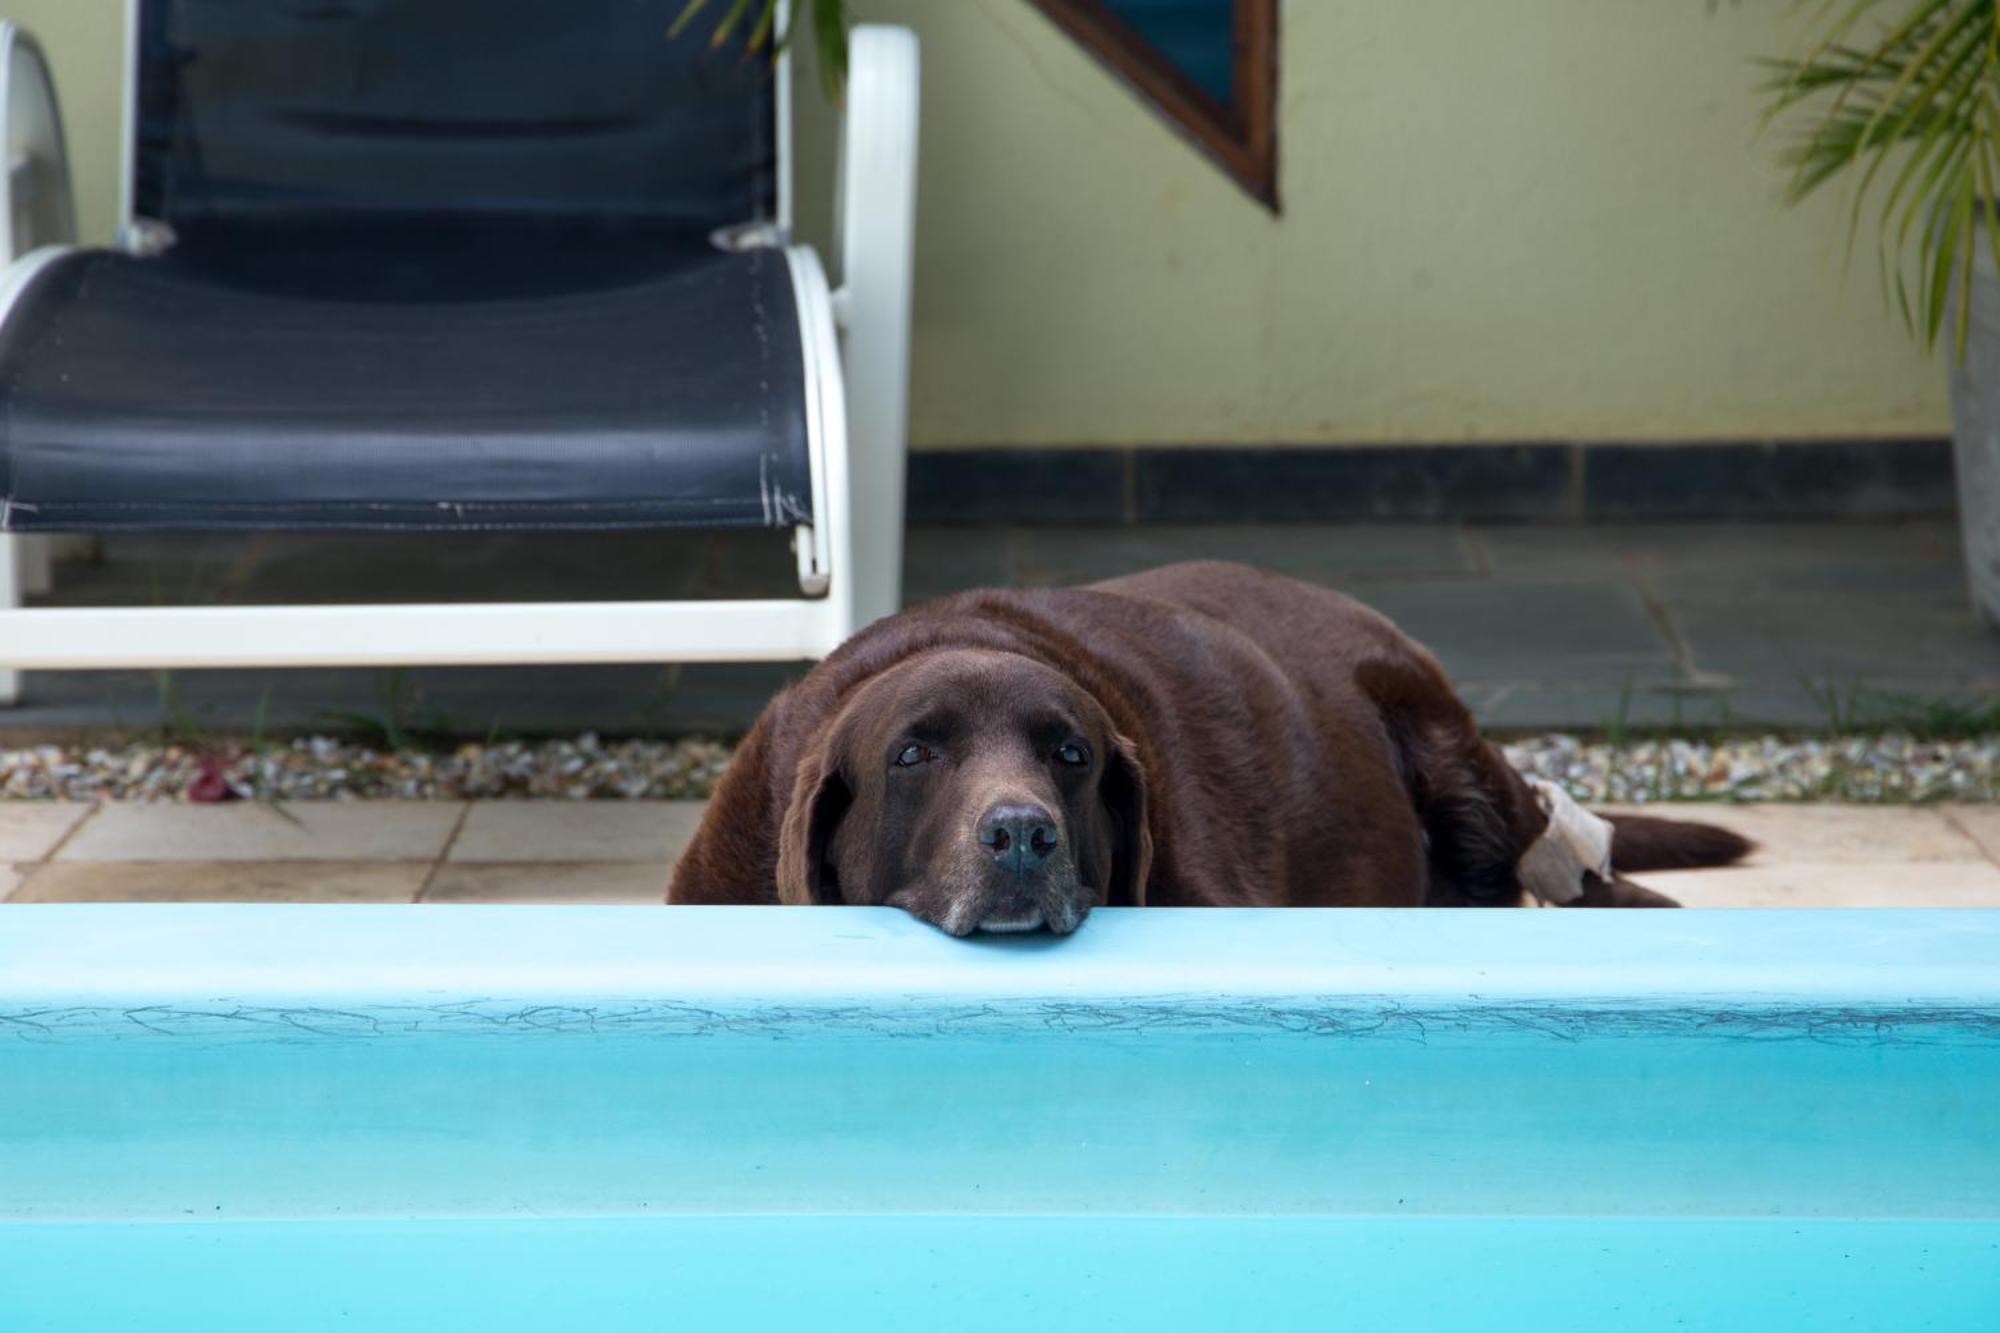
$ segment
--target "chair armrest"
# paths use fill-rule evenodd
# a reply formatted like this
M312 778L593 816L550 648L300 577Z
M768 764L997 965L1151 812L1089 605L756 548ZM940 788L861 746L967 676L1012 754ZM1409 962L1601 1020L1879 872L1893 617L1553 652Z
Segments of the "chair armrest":
M12 22L0 22L0 143L6 154L4 174L0 174L0 259L11 260L31 250L75 241L75 223L68 159L52 75L38 43L27 30Z
M863 24L852 32L837 210L840 287L834 296L834 314L845 333L844 364L855 537L859 562L865 569L857 625L899 609L916 185L919 70L918 43L912 31L896 27Z
M874 289L899 279L907 281L913 242L918 118L919 61L916 36L906 28L862 24L851 33L850 62L838 184L837 231L842 288L835 301L844 322L856 286Z

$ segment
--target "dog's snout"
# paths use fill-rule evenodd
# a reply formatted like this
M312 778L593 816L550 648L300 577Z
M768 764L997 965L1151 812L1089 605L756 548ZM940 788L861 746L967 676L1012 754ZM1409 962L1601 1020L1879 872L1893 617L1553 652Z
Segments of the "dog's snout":
M997 863L1018 873L1038 867L1060 845L1060 835L1053 818L1045 808L1029 804L1001 804L989 809L978 823L978 839Z

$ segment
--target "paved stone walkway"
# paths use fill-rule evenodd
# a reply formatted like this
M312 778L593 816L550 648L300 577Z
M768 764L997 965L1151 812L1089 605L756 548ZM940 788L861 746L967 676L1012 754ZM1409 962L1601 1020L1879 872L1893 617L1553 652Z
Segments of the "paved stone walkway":
M0 897L11 903L98 901L415 902L426 903L658 903L672 864L700 818L700 802L298 802L279 809L247 803L217 805L0 803ZM2000 907L2000 807L1681 806L1664 810L1725 824L1760 842L1757 857L1740 868L1642 876L1643 880L1695 907Z
M1354 592L1434 648L1488 726L1519 730L1660 724L1797 727L1894 718L1898 710L1989 706L2000 693L2000 633L1977 624L1965 597L1955 526L1947 521L1633 524L1616 525L1411 523L1112 527L917 527L908 536L907 591L913 601L972 586L1070 584L1194 557L1238 559ZM792 563L783 543L766 535L455 536L127 536L108 541L101 563L61 566L52 602L137 604L446 599L624 598L789 595ZM739 732L796 667L756 665L430 670L393 678L372 671L180 672L164 683L148 673L31 674L24 707L0 711L0 733L68 736L82 730L154 728L166 721L221 731L325 729L397 708L402 726L471 736L599 732L626 737Z

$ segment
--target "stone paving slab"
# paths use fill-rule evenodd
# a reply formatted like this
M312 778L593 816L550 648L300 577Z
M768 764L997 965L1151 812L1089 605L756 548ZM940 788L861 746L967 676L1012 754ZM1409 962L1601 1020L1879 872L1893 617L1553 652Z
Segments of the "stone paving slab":
M417 901L423 903L550 904L663 904L672 867L668 862L449 863L439 868Z
M972 586L1071 584L1184 558L1238 558L1355 592L1427 640L1487 724L1524 730L1633 724L1816 727L1828 720L1818 694L1832 688L1973 704L2000 691L2000 632L1980 625L1967 606L1954 524L1921 522L1652 522L1615 524L1332 523L915 527L906 534L906 593L913 602ZM361 597L393 585L397 596L603 598L790 595L791 557L768 534L669 534L117 537L106 540L103 563L59 567L55 604L236 603ZM596 731L612 735L739 734L796 668L763 665L424 669L399 676L413 701L404 724L474 738ZM308 730L381 713L383 673L361 670L174 672L168 689L152 672L29 674L24 705L0 711L0 734L153 729L168 721L243 735L260 716L271 729Z
M609 736L739 735L778 688L805 672L805 664L737 664L425 668L399 674L409 702L402 724L414 734L444 733L462 738L568 736L591 730ZM277 670L222 670L174 673L177 726L204 734L251 735L260 715L268 733L291 734L353 729L357 721L381 718L385 673L362 668ZM0 708L0 745L9 730L39 738L102 734L156 734L163 723L159 681L151 672L32 673L27 701L13 710Z
M1936 862L1901 865L1848 861L1803 861L1778 864L1753 864L1725 869L1642 874L1633 878L1691 908L1939 908L2000 908L2000 868L1989 862Z
M19 903L62 901L208 901L657 903L699 814L700 802L417 802L289 803L298 824L259 806L119 805L84 807L82 821L54 855L0 861L0 898ZM1646 813L1723 824L1758 842L1758 849L1742 868L1645 874L1637 878L1694 906L2000 906L2000 806L1936 807L1670 804L1641 807ZM9 811L34 807L0 803L0 822Z
M2000 633L1982 625L1960 603L1897 595L1869 597L1850 595L1688 598L1668 603L1674 623L1689 646L1695 670L1738 680L1873 684L1885 678L1920 676L1922 669L1931 672L1929 692L1941 692L1955 682L1965 686L2000 685Z
M58 860L85 862L133 861L242 862L295 861L433 861L444 855L450 838L465 814L465 805L455 802L369 801L365 802L293 802L278 808L249 802L208 805L118 803L104 806L61 848Z
M1486 728L1510 734L1538 734L1553 730L1602 734L1633 728L1701 729L1740 726L1744 717L1788 717L1791 725L1810 725L1821 718L1794 685L1772 697L1760 694L1749 701L1752 708L1761 700L1771 705L1770 713L1746 712L1743 697L1723 685L1693 685L1674 675L1655 670L1591 684L1551 685L1528 679L1483 680L1461 688L1461 696Z
M1191 558L1239 561L1302 579L1333 584L1407 578L1467 578L1480 572L1462 533L1449 525L1385 523L1347 526L1165 525L1111 529L1025 528L1014 535L1011 582L1033 585L1075 584L1124 575Z
M1720 825L1738 833L1757 844L1748 865L1831 864L1872 868L1944 862L1986 864L1989 855L1940 807L1796 804L1741 805L1673 804L1612 809Z
M311 862L178 860L165 862L103 861L55 861L33 868L7 901L11 903L83 902L228 902L409 903L419 893L431 868L426 863L397 861L321 861Z
M1949 520L1927 519L1892 522L1784 521L1748 523L1668 521L1589 524L1472 524L1467 537L1495 579L1567 577L1619 580L1636 575L1685 578L1712 588L1822 587L1889 571L1900 577L1917 570L1948 579L1958 571L1958 526Z
M668 863L677 858L693 833L707 804L703 801L534 801L481 802L473 804L449 853L450 862L514 863L525 862L621 862Z
M904 601L913 604L967 589L1006 585L1015 582L1016 538L1005 531L974 528L914 528L905 534Z
M1954 826L1972 839L1989 859L2000 864L2000 806L1957 806L1948 808L1944 813Z
M1636 679L1671 679L1677 671L1673 647L1636 588L1620 585L1566 579L1525 581L1500 586L1483 580L1413 581L1381 584L1356 593L1437 654L1456 680L1522 680L1587 676L1615 683ZM1568 671L1554 674L1546 669L1553 660L1565 663Z
M48 856L96 807L80 802L10 802L0 802L0 863L40 860Z

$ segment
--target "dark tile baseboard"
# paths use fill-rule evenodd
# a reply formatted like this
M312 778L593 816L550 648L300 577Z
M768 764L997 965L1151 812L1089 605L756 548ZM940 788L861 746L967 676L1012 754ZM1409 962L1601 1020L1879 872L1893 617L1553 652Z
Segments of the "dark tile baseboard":
M1954 506L1952 453L1948 439L1919 438L1682 444L1588 444L1278 447L1001 448L914 453L910 458L908 506L912 521L923 523L1166 523L1477 519L1586 521L1625 518L1896 518L1945 514Z

